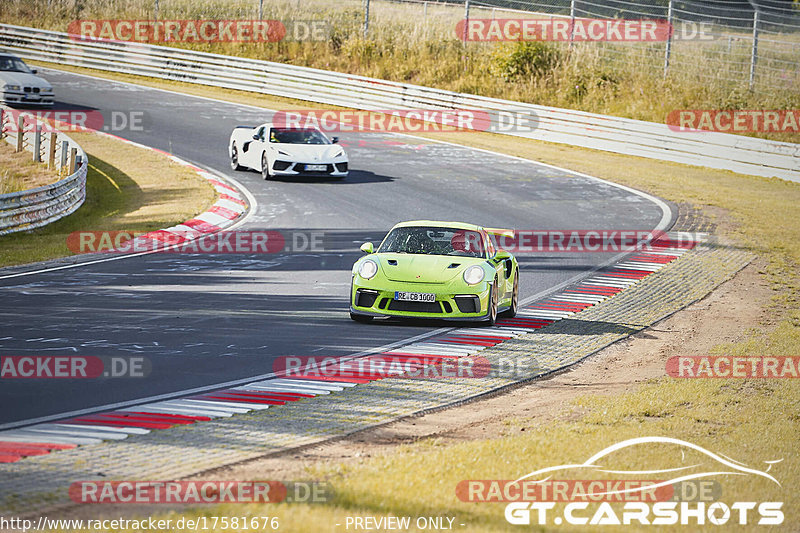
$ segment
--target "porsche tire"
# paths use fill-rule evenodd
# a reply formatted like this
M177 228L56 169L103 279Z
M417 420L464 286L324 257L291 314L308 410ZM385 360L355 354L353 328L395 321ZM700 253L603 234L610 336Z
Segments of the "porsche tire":
M488 315L485 324L488 326L495 326L498 316L497 310L498 308L498 283L495 277L490 293L489 297L488 310Z
M504 318L513 318L517 314L519 302L519 269L515 273L514 280L511 303L509 309L500 314Z

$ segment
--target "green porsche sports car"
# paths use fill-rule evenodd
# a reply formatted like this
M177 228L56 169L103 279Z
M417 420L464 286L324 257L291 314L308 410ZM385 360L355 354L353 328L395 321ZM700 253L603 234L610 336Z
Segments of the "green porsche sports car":
M366 323L376 317L404 317L478 321L494 324L499 314L513 317L517 312L519 296L519 270L517 260L507 251L496 249L486 230L479 226L464 223L429 221L409 221L394 226L376 250L371 242L363 244L360 249L367 254L353 265L350 301L350 315L353 320Z

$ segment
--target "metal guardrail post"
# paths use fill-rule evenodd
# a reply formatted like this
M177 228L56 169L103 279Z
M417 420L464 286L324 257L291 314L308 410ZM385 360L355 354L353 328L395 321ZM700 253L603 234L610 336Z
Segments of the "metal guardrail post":
M749 78L749 87L751 91L754 87L756 64L758 57L758 30L759 12L757 7L755 6L753 24L753 40L751 54L751 60Z
M570 52L573 45L574 32L575 18L575 4L576 0L570 0L570 29L569 48Z
M258 16L259 20L263 20L263 0L259 0L259 7Z
M5 118L4 109L0 108L0 139L1 141L4 137L5 129Z
M17 123L17 134L15 151L20 153L23 149L24 135L24 130L25 118L23 115L19 115Z
M54 169L55 165L56 150L57 142L57 132L51 132L50 135L48 149L48 169Z
M670 60L672 43L673 29L672 25L673 23L673 0L669 0L667 16L668 27L668 31L669 31L665 49L664 70L663 75L666 79L668 72Z
M465 0L465 11L464 20L463 41L464 45L466 45L468 34L469 18L470 4L470 0Z
M69 175L74 174L77 167L77 148L73 148L70 150L69 165Z
M369 14L370 0L364 0L364 15L363 32L363 36L366 40L368 34L369 22Z
M34 141L32 155L34 162L39 163L41 160L41 136L42 130L41 125L37 123L35 126L34 137Z
M68 141L62 141L61 146L61 151L60 164L59 168L60 170L65 168L67 164L67 159L68 155L69 145Z

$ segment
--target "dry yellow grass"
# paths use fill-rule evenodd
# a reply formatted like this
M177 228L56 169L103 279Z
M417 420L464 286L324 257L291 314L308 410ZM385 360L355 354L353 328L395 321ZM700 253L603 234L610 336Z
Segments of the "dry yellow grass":
M216 198L216 192L210 184L193 171L170 160L162 154L126 144L116 140L90 133L70 134L87 152L90 164L87 180L87 198L83 206L70 216L39 229L0 237L0 266L20 264L73 255L67 246L67 236L74 231L127 231L139 233L171 226L186 220L207 209Z
M59 178L57 172L48 170L46 165L34 163L30 152L24 150L20 152L15 152L14 146L0 139L0 194L12 193L34 188L56 182Z

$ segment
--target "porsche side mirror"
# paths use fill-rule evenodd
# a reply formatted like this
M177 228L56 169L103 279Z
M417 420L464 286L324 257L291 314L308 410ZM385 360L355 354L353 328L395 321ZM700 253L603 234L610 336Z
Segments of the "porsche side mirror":
M331 140L333 144L337 144L339 141L339 137L335 136L331 138Z
M32 68L31 69L30 68L31 72L31 73L35 75L38 74L38 69Z
M495 260L499 261L503 261L508 259L511 258L511 254L507 251L502 249L497 251L494 257Z
M374 252L374 248L373 243L369 242L365 242L367 243L362 244L360 248L363 252L367 254L371 254Z

